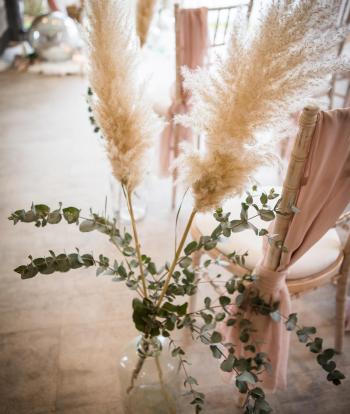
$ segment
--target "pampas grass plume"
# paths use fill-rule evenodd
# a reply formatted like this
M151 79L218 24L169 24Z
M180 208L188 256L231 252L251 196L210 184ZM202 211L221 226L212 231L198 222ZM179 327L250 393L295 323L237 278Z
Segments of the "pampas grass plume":
M290 114L300 110L316 96L327 92L329 76L335 72L350 70L350 62L336 56L337 45L349 31L349 27L337 27L340 1L308 0L291 1L287 0L272 1L263 9L255 25L248 25L245 19L239 18L235 24L226 59L217 61L217 70L200 69L193 72L185 71L185 86L192 93L192 108L189 114L177 118L181 123L206 136L206 153L202 155L195 151L185 152L178 165L185 183L192 188L197 210L204 211L217 207L228 197L237 195L246 187L253 173L262 165L271 162L272 154L260 145L257 137L262 130L273 132L276 138L281 127L287 125Z
M157 0L138 0L136 10L136 27L137 33L140 39L141 47L145 44L153 16Z
M122 0L88 0L87 7L89 22L87 29L87 37L89 56L89 82L96 98L93 104L93 110L106 142L106 149L115 177L131 192L141 182L145 170L146 156L155 136L159 133L159 122L145 94L144 87L139 80L137 69L139 49L137 40L134 35L130 17L126 11L127 3Z

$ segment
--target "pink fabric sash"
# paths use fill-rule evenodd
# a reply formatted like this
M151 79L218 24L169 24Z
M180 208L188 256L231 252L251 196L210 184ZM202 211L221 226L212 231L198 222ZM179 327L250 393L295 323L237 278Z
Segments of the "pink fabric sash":
M284 243L289 252L282 254L281 260L277 270L272 270L260 265L253 272L259 276L257 282L251 285L249 289L259 289L265 301L280 301L279 309L282 316L288 317L291 309L289 292L285 281L290 265L296 261L325 234L327 230L333 226L339 216L350 201L350 108L326 112L320 112L311 145L309 158L305 169L303 181L295 204L301 211L292 218ZM260 342L259 351L268 353L272 367L271 375L264 372L262 378L265 389L273 391L277 388L283 388L286 384L288 355L289 349L289 333L285 328L283 320L275 322L268 316L254 314L250 311L245 313L243 317L252 320L254 330L254 338ZM238 355L246 355L244 348L237 339L239 335L237 324L232 328L224 328L225 339L237 344Z
M179 62L180 66L186 66L191 69L203 66L205 60L208 44L207 8L198 8L194 9L180 9L178 16L179 22L180 41L179 48ZM161 136L160 151L160 174L166 177L169 173L169 167L173 160L174 136L174 129L173 119L176 114L183 114L188 111L189 107L190 94L181 87L181 98L180 102L176 102L175 97L173 97L173 102L168 110L167 117L168 123ZM180 141L189 140L193 137L190 129L178 125Z
M66 10L64 6L60 1L54 0L48 0L48 4L51 11L60 11L64 13L66 13Z
M272 321L270 317L256 313L249 309L240 316L234 328L228 328L223 324L223 332L226 341L231 342L236 345L235 349L235 353L237 357L245 356L246 358L253 355L243 349L247 344L239 340L240 333L238 327L240 318L250 320L255 331L250 334L250 343L255 343L256 348L256 352L267 353L272 370L266 370L259 375L259 379L263 381L264 390L274 391L277 387L282 388L286 386L286 377L288 358L285 357L289 350L290 332L286 331L282 323ZM259 275L257 282L246 289L248 289L247 296L250 293L254 294L257 289L264 300L269 303L279 301L279 310L282 315L289 315L291 312L291 304L289 292L285 280L288 272L279 272L270 270L260 264L254 269L253 273ZM233 315L238 310L234 305L230 310Z
M293 217L285 239L285 244L289 251L282 254L280 269L286 268L293 264L321 238L335 223L350 201L350 108L320 112L310 150L310 156L305 168L303 181L297 198L296 205L301 211Z

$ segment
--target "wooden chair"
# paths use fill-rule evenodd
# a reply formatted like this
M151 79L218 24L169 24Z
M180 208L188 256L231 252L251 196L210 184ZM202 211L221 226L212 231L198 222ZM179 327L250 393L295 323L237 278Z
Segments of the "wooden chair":
M213 16L215 22L213 30L209 30L209 35L210 43L209 48L216 48L220 46L224 46L227 42L229 33L228 28L233 16L233 12L238 9L246 8L248 19L250 16L253 4L253 0L249 0L240 4L229 6L208 8L208 21L211 21ZM175 27L175 64L176 68L175 93L175 100L176 104L180 103L183 95L182 92L182 82L180 58L180 32L179 17L180 7L177 3L174 5ZM175 124L174 129L173 159L177 158L179 154L179 146L181 139L179 126ZM177 187L176 182L178 177L178 173L175 167L172 174L172 208L174 208L176 204ZM199 146L199 140L197 144Z
M350 107L350 73L337 74L333 74L329 74L329 81L328 88L320 94L317 98L328 101L328 109L341 108ZM290 150L292 145L291 140L294 137L289 135L282 139L279 144L278 153L285 167L287 164ZM342 0L339 4L338 25L342 26L350 23L350 0ZM349 45L349 37L336 45L336 52L338 56L345 54L349 54L350 50L346 50ZM285 168L283 168L281 179L281 181L285 172ZM295 114L293 115L293 119L297 122Z
M287 285L292 296L297 296L320 287L325 284L336 281L337 285L336 302L336 318L335 349L340 353L342 349L345 320L345 306L347 291L347 283L350 266L350 239L348 230L346 243L342 244L335 228L332 228L308 251L295 263L289 269L289 276L287 280ZM294 202L299 189L303 171L308 155L309 144L316 124L318 109L314 107L304 108L299 120L299 129L292 153L282 191L281 202L279 206L280 211L290 213L286 215L277 215L274 224L273 233L278 235L283 242L293 213L289 209ZM226 255L235 251L241 254L248 250L248 256L245 264L246 268L227 262L226 269L235 274L242 275L253 270L256 265L263 258L262 238L257 237L250 229L246 231L234 234L217 245L217 248L208 252L211 257L215 259L220 257L223 261ZM199 214L195 220L191 230L192 238L198 241L201 236L210 234L217 224L211 214ZM264 258L264 265L270 269L275 270L280 260L281 250L273 244L267 248ZM239 199L231 199L224 207L224 211L231 211L231 219L239 217L241 207ZM194 265L199 266L203 251L198 251L193 258ZM340 225L350 219L350 212L340 218L335 224ZM255 224L260 228L266 227L266 223L256 217ZM189 307L194 308L194 297Z
M329 109L333 109L335 106L344 108L350 106L350 73L343 74L333 74L331 78L330 87L328 94L329 102ZM350 4L349 0L342 0L340 4L339 17L339 26L347 24L350 24ZM337 55L341 56L346 52L346 48L349 44L349 38L345 39L337 45Z

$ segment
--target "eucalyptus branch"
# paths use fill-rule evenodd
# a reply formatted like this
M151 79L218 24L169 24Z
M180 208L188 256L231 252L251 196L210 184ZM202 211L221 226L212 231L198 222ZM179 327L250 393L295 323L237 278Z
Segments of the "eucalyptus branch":
M138 360L136 365L132 372L132 375L130 380L130 384L127 389L126 391L128 395L133 389L135 384L135 383L147 357L143 354L139 354L141 355L138 355Z
M327 373L327 380L331 382L335 385L340 385L341 381L345 379L345 375L340 371L335 368L337 368L336 363L331 359L336 355L336 351L332 348L330 348L323 350L323 338L314 336L317 332L316 327L307 327L298 325L297 320L298 322L297 313L292 313L287 317L278 311L279 316L283 319L287 330L292 331L296 329L296 334L300 343L304 343L309 349L313 353L317 355L316 360Z
M103 273L106 275L112 275L114 281L124 281L128 282L133 274L131 271L128 275L122 263L118 264L115 260L113 267L109 265L110 261L106 256L100 255L98 260L91 254L83 254L82 256L77 248L77 253L73 253L69 254L63 253L57 255L51 250L49 250L50 256L48 257L34 258L29 255L30 263L27 265L22 265L13 270L20 274L22 279L26 279L35 277L39 273L46 275L56 272L66 272L83 267L99 266L97 269L96 275L98 276ZM129 286L138 293L142 297L136 281Z
M161 387L161 391L164 397L164 400L167 402L169 411L170 411L170 414L176 414L175 410L172 403L168 392L165 386L164 380L163 378L163 374L159 358L160 357L156 355L154 358L155 358L155 362L157 370L159 381Z
M63 217L68 224L77 224L78 226L80 220L83 220L78 227L81 232L90 232L96 230L101 232L109 236L109 240L117 249L124 258L129 270L132 271L130 263L126 256L134 256L134 251L129 245L132 239L130 235L126 232L122 238L120 231L116 226L115 220L112 222L105 218L91 211L91 217L85 217L80 214L81 210L75 207L67 207L62 209L62 203L59 203L59 208L53 211L45 204L32 205L30 210L26 211L24 209L16 211L9 216L9 220L13 221L15 225L19 222L28 223L33 223L34 221L36 227L44 227L48 224L57 224L61 222Z
M225 372L230 372L234 371L236 376L236 385L241 395L245 395L245 397L242 406L248 410L247 405L251 396L255 400L264 400L264 404L266 408L271 408L265 399L265 395L262 389L255 386L259 376L265 369L258 372L253 376L251 372L244 370L238 370L235 362L239 360L234 355L234 345L230 344L229 354L227 355L222 351L218 345L226 349L227 345L223 343L218 339L213 339L213 335L209 338L206 333L202 334L200 327L192 325L193 330L199 335L203 343L210 344L215 342L210 348L214 357L217 359L224 359L220 366L221 370Z
M52 211L44 204L33 205L29 211L17 210L8 217L15 224L19 222L32 223L39 227L58 223L64 219L68 224L77 224L81 232L99 231L109 236L110 240L124 257L126 265L115 260L113 266L107 257L100 255L97 260L90 254L81 255L77 253L56 255L50 250L51 256L33 259L30 255L30 263L14 269L23 279L34 277L37 273L48 274L56 272L64 272L81 267L97 266L96 275L112 275L114 281L124 281L127 286L136 291L140 298L135 297L132 302L133 312L132 318L136 328L147 338L153 338L159 335L171 338L171 332L175 329L190 328L194 340L199 339L209 347L214 358L222 360L220 367L222 371L235 374L236 380L235 384L241 395L245 395L245 414L256 414L269 413L271 408L265 399L264 391L256 385L262 372L267 369L269 362L266 354L257 351L258 345L254 338L254 327L252 322L244 317L244 311L249 308L254 313L264 315L276 321L283 318L287 330L295 330L300 342L305 343L309 350L317 355L317 361L328 374L327 379L338 385L344 377L332 359L335 354L333 349L322 350L322 338L313 337L317 330L312 327L302 327L297 324L297 314L292 314L287 317L280 314L278 308L279 302L271 303L265 302L258 289L250 289L248 296L247 284L257 279L245 266L247 253L238 254L234 251L215 260L205 260L202 265L194 266L191 255L200 249L207 251L214 249L222 236L228 237L233 233L251 229L259 236L269 236L269 242L279 242L264 229L259 229L250 222L258 215L262 220L271 221L278 213L278 202L272 210L267 201L276 197L274 190L260 196L261 206L254 203L254 197L249 194L243 204L239 220L229 220L230 213L224 213L222 209L217 209L213 217L219 222L210 236L203 236L197 241L191 241L185 245L196 212L195 208L189 217L172 262L158 269L152 259L141 252L130 192L126 192L123 188L130 214L133 236L126 232L122 233L116 226L116 220L111 221L92 212L90 219L80 215L80 210L74 207L59 208ZM194 295L199 284L209 282L203 277L197 275L212 264L222 264L228 260L247 269L246 275L239 277L234 275L228 281L218 280L225 292L212 299L208 296L204 300L204 307L187 314L188 301L184 301L179 305L174 302L177 298ZM238 339L245 349L253 354L248 357L234 354L236 344L224 344L222 334L215 329L218 323L224 321L228 327L237 324ZM189 387L197 413L201 411L205 396L194 389L197 381L187 373L182 348L174 345L172 354L179 357L186 377L185 386ZM143 368L146 355L140 355L131 376L128 394L133 389L135 382ZM162 384L162 373L158 370L162 392L167 391ZM247 215L251 207L256 210L256 215ZM204 322L203 326L198 324L200 317ZM133 238L135 245L131 245Z
M196 414L202 411L204 403L205 395L199 392L194 389L194 385L198 386L198 383L196 379L188 373L186 366L188 363L183 357L185 354L184 350L179 346L176 345L173 339L171 339L169 346L173 347L172 356L178 358L181 367L185 376L185 380L184 383L185 387L190 387L189 395L190 393L194 399L190 403L195 406L195 410Z

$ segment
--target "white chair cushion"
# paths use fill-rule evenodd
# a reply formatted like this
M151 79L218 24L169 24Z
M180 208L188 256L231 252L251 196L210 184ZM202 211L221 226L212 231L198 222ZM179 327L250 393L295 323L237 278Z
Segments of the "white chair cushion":
M325 269L336 261L342 249L341 242L335 229L331 229L294 264L289 268L289 279L296 279L310 276ZM262 253L263 237L257 237L252 230L248 229L238 233L234 233L228 238L222 237L222 241L217 246L218 250L225 254L229 254L235 251L239 254L248 253L246 260L246 264L248 268L253 269L262 257ZM215 228L217 227L218 223L210 213L205 214L198 214L195 219L194 225L202 235L210 235ZM224 212L231 212L230 219L239 219L241 207L241 199L235 198L227 201L224 205ZM255 218L250 221L259 228L267 228L270 223L257 218Z

